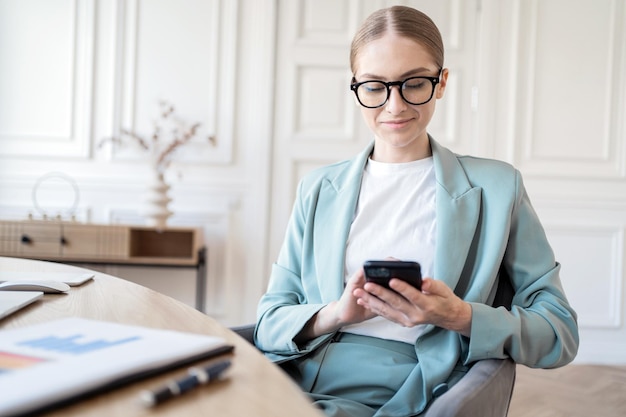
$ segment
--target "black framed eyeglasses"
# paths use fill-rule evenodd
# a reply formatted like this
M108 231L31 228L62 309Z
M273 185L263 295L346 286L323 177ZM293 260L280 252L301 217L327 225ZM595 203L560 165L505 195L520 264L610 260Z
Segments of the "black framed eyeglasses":
M355 94L359 102L363 107L370 108L377 108L382 106L388 101L392 86L398 86L400 95L405 102L414 105L420 105L428 102L433 98L435 87L440 81L441 69L437 77L421 76L411 77L401 81L393 81L389 82L373 80L358 82L353 77L350 88Z

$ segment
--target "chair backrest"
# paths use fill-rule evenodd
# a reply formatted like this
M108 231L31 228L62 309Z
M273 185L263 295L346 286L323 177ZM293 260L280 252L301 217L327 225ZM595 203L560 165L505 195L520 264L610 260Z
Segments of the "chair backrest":
M500 268L498 279L498 285L494 299L491 306L496 307L503 306L510 310L512 301L514 295L514 291L509 275L503 265Z

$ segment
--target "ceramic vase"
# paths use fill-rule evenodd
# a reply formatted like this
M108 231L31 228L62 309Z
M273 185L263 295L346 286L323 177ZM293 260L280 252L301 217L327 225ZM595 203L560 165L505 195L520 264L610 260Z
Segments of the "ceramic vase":
M170 187L164 180L163 173L154 170L154 174L148 184L147 189L144 195L144 205L141 214L145 217L147 225L161 229L165 228L167 223L167 219L174 213L168 209L168 205L172 200L168 194Z

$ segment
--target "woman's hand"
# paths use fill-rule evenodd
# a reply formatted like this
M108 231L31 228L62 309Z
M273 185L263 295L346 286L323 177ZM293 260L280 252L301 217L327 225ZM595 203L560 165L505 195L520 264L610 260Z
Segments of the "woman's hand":
M358 323L377 316L375 312L357 303L357 299L354 295L355 291L359 290L364 291L365 279L362 267L349 278L342 294L339 300L329 303L314 315L296 339L299 342L305 340L309 340L320 335L330 333L335 331L346 325Z
M363 269L359 268L347 282L343 293L340 299L335 303L328 304L333 304L334 315L337 323L337 329L346 325L358 323L367 320L376 316L374 312L358 304L354 292L358 289L362 290L366 283Z
M358 305L369 310L372 314L384 317L391 321L407 327L411 327L421 324L433 324L437 326L458 332L469 337L471 329L472 310L470 305L458 297L454 293L444 282L425 277L422 282L422 290L418 290L400 279L391 279L389 285L394 291L389 290L379 285L372 283L366 283L362 286L355 288L353 294Z

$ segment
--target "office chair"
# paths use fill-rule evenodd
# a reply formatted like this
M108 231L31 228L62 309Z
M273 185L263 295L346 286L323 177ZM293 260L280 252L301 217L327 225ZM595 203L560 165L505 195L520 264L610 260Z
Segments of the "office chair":
M487 359L476 362L468 371L466 375L446 392L436 398L425 412L424 417L503 417L507 416L515 382L516 364L508 357L507 359ZM506 273L502 269L500 279L493 306L504 306L510 309L513 292L511 285ZM253 345L254 324L232 327L231 329Z

